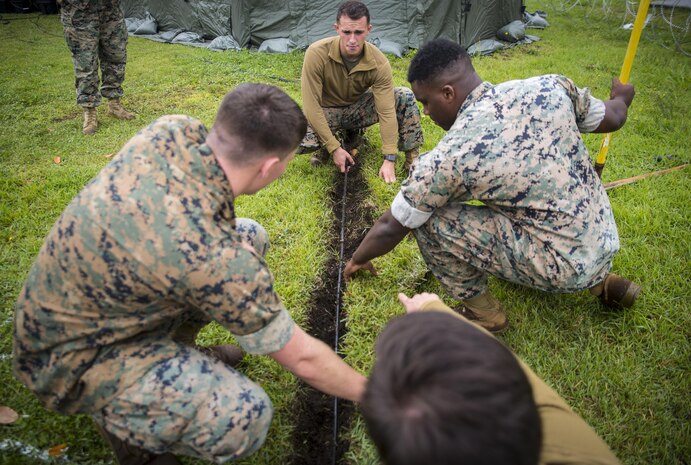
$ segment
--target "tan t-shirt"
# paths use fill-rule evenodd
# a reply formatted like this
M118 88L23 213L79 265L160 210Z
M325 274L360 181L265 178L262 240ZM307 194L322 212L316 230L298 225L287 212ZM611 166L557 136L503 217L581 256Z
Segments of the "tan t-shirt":
M608 446L586 422L570 408L564 400L532 371L525 363L518 359L532 387L534 400L542 423L543 437L539 465L622 465ZM432 301L424 304L420 309L427 311L441 311L455 316L465 321L467 320L440 301ZM490 333L476 325L472 325L492 337Z

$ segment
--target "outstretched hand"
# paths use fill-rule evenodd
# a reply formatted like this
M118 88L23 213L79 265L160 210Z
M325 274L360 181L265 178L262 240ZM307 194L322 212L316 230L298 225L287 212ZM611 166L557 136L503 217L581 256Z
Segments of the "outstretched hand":
M341 173L345 173L349 168L349 166L354 164L354 160L350 153L341 147L339 147L333 152L332 156L334 164L338 167Z
M377 276L378 274L376 270L371 261L367 261L367 262L361 265L355 264L351 258L346 265L344 272L344 277L346 281L349 280L352 275L359 270L364 269L370 272L372 275Z
M401 303L404 307L407 313L411 313L420 310L421 306L427 302L440 300L439 296L433 293L423 293L417 294L412 297L408 297L403 293L399 293L398 298Z

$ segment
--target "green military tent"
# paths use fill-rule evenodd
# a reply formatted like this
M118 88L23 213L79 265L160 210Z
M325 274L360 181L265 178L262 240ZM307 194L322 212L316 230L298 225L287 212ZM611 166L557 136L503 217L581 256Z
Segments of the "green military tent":
M238 47L258 47L268 40L283 40L290 43L292 48L305 48L314 41L334 34L333 25L340 0L122 0L130 32L139 35L149 35L158 40L174 41L183 37L199 45L207 44L215 38L222 37L232 38ZM426 41L440 37L452 39L467 47L484 39L492 39L501 27L522 18L522 0L378 0L366 2L371 14L373 30L369 37L374 43L396 45L404 48L418 48ZM144 20L149 20L149 27L140 27Z

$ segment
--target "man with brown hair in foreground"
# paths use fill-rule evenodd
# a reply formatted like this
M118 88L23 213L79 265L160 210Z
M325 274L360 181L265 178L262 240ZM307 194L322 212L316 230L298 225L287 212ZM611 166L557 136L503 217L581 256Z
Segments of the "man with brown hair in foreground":
M399 293L399 298L409 314L391 320L378 337L375 362L361 404L361 409L370 434L385 465L416 465L423 464L446 465L467 464L502 465L620 465L619 461L593 429L501 342L479 326L473 324L441 302L437 295L425 293L409 298Z
M273 415L272 403L262 388L234 368L243 356L237 346L196 347L196 333L213 320L231 332L247 353L267 355L317 389L335 396L359 402L366 381L326 345L297 327L275 291L273 278L264 259L269 243L267 232L256 221L235 217L234 199L241 195L253 195L283 174L307 128L301 108L279 88L260 84L242 84L225 96L210 132L196 119L179 115L162 117L138 133L66 208L47 237L16 304L14 344L14 373L49 409L62 414L90 414L115 451L119 465L178 465L175 453L220 463L249 455L263 444Z

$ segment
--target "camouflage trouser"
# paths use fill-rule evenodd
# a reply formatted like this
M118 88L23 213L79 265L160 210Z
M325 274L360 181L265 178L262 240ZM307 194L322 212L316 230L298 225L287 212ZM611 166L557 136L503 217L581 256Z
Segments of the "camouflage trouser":
M122 84L125 76L126 50L128 34L119 0L62 0L61 19L67 44L71 52L75 73L77 104L85 108L99 106L102 96L109 99L120 98L123 94ZM99 64L101 71L101 79L99 79Z
M147 373L93 416L95 421L112 434L133 445L156 453L171 452L176 454L200 458L218 463L248 455L255 451L263 444L271 422L273 411L272 403L262 388L242 374L190 347L194 340L188 341L207 320L199 319L184 325L187 329L176 333L169 342L176 347L175 355L152 365ZM246 240L260 253L265 253L269 245L268 236L262 226L252 220L237 219L237 228Z
M404 87L394 87L395 108L399 132L398 149L405 152L420 147L424 141L420 121L420 115L413 92L409 89ZM378 122L378 116L374 103L374 95L369 91L363 94L358 101L346 107L329 107L323 108L324 114L331 131L358 129L366 128ZM309 127L306 134L298 148L297 153L308 153L316 151L322 146L313 128Z
M457 208L445 208L437 210L426 223L413 231L422 255L430 270L442 284L446 291L458 299L468 299L477 296L486 290L488 273L503 280L549 292L575 292L589 288L602 281L611 267L613 254L604 254L588 268L588 274L579 273L559 254L541 240L525 230L505 216L485 206L462 204Z

